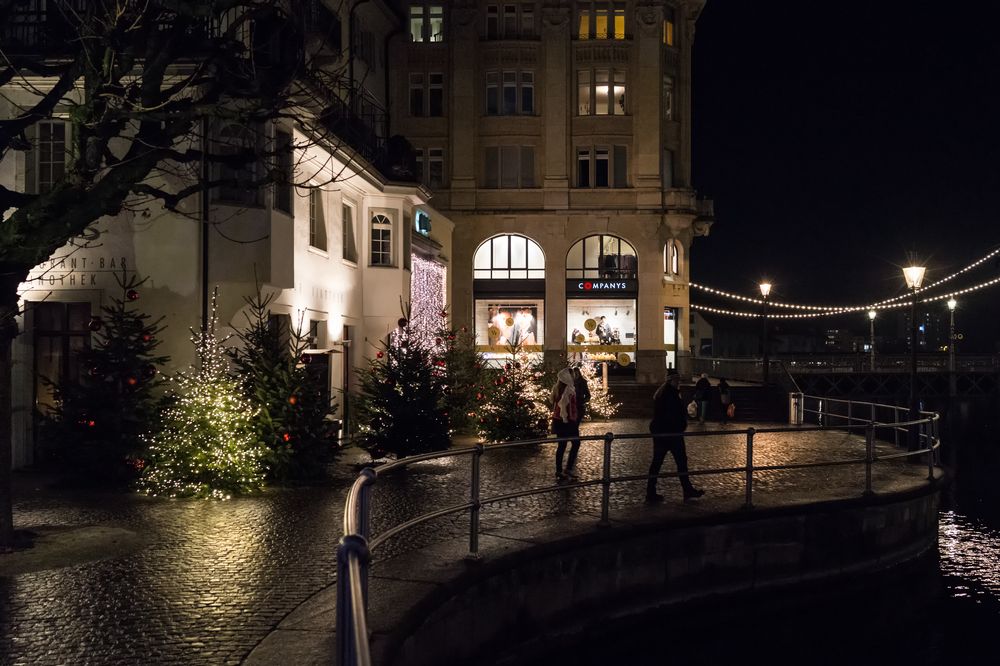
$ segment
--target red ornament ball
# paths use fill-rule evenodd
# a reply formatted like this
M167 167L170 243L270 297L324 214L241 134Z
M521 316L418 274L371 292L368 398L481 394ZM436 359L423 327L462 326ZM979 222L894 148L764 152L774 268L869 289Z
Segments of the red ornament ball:
M285 432L282 436L283 441L288 442L292 439L291 438L290 434L286 433Z
M383 358L384 356L384 352L382 351L377 351L376 353L376 357L379 359Z
M294 406L297 402L297 398L294 394L288 398L288 403Z
M516 406L520 406L524 403L521 402L523 401L519 399L517 400L516 401Z
M403 328L407 326L408 322L406 318L399 318L397 322L398 327Z
M92 317L88 323L88 329L91 331L97 331L101 329L103 325L103 321L101 317Z
M435 338L435 344L439 344L438 345L442 344L442 340L439 336L438 338Z
M479 400L483 400L484 398L484 394L480 393L477 393L476 395L476 399Z
M92 420L88 420L87 422L87 426L90 427L95 427L96 425L96 421Z
M149 342L153 339L151 335L147 334L143 334L141 338L143 342Z
M126 298L130 301L135 301L139 299L139 292L134 289L130 289L126 291Z
M138 381L136 377L129 376L126 380L126 382L128 385L133 387L137 385Z
M453 335L449 335L448 338L449 341L454 341L455 339L455 335L451 334Z

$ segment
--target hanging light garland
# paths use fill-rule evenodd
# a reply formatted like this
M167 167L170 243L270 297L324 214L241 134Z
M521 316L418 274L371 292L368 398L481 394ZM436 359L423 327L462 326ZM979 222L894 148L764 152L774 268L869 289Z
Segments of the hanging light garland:
M892 309L907 306L914 293L922 293L962 275L978 267L990 259L1000 254L1000 246L981 258L958 271L935 282L912 292L866 305L838 306L806 305L767 300L769 307L809 311L809 313L793 314L769 313L768 318L802 318L844 314L863 311ZM697 283L690 282L691 287L714 295L756 305L764 305L765 300L736 294ZM973 286L941 295L923 299L919 302L930 302L947 299L955 296L972 292L1000 283L1000 277ZM716 313L737 316L754 317L761 316L756 313L719 309L692 303L693 308Z

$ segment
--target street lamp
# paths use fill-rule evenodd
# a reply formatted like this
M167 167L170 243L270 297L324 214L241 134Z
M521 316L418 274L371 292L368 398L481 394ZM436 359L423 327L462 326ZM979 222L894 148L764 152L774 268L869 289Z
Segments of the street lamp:
M876 310L872 309L868 311L868 317L870 321L870 359L871 371L875 372L875 340L874 325L877 314Z
M947 305L950 315L949 338L949 343L948 347L949 353L949 396L953 398L956 394L956 378L955 373L956 367L955 346L956 342L955 325L955 310L958 304L956 299L952 298L947 301Z
M910 320L911 319L910 341L911 347L909 421L916 421L918 417L917 364L917 330L916 315L917 293L922 283L927 268L920 266L912 265L902 269L907 286L912 292ZM914 451L918 446L916 439L917 430L915 426L910 427L910 449Z
M762 361L763 367L763 384L766 386L769 380L769 354L768 331L768 325L767 318L768 314L767 305L767 300L772 287L771 283L765 281L759 284L759 288L763 298L763 357Z

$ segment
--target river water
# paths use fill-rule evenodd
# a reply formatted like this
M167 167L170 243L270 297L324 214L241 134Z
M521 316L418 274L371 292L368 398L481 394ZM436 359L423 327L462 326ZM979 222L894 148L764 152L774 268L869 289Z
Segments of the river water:
M1000 626L1000 444L996 412L987 404L964 404L952 411L951 425L943 424L944 457L952 472L950 485L942 495L938 552L902 570L777 593L755 594L705 601L593 628L575 643L544 655L537 663L571 663L582 666L605 664L712 666L740 663L824 665L863 664L905 664L909 666L944 666L1000 663L1000 653L993 644Z

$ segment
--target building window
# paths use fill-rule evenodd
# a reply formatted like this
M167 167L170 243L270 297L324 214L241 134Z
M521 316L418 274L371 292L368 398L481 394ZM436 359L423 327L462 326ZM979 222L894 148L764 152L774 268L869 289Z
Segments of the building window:
M444 75L440 72L431 72L426 74L422 72L409 73L409 111L411 116L418 117L428 116L433 117L439 117L443 115L443 102L444 96L443 85Z
M33 320L32 326L35 334L34 348L35 406L42 414L48 414L57 404L57 386L63 384L78 384L81 374L87 371L79 356L89 349L92 334L88 327L91 317L90 303L33 302L26 304L32 312Z
M243 155L246 161L239 165L221 163L215 164L217 180L224 182L215 189L214 200L231 204L252 205L259 205L258 168L258 162L248 151L256 152L257 133L252 129L242 125L230 124L225 126L219 131L217 139L217 152L223 156L232 156Z
M36 161L35 165L37 174L36 193L41 194L49 192L64 177L67 154L67 126L65 122L59 121L42 121L37 124Z
M439 148L430 148L428 152L428 167L427 169L428 179L426 183L431 189L438 189L442 187L444 182L444 170L443 149Z
M534 171L534 146L503 146L501 147L487 147L484 152L485 156L485 172L484 187L491 189L507 189L530 188L535 186Z
M634 247L626 241L616 236L608 235L593 235L580 240L571 247L567 255L566 264L566 279L637 279L637 255Z
M600 68L593 70L578 70L577 75L578 103L578 115L624 115L626 111L626 70L613 70Z
M443 42L444 14L443 5L433 4L415 3L410 6L409 20L410 30L410 38L412 42Z
M613 147L602 146L577 148L577 163L576 186L580 188L621 188L628 187L627 176L627 148L621 144Z
M530 38L535 36L535 15L533 3L509 3L501 5L492 4L487 6L486 15L486 29L485 36L487 40Z
M392 266L392 225L391 221L388 217L379 214L373 216L371 223L371 265L376 266Z
M673 239L667 242L667 245L665 249L667 262L665 266L665 272L676 276L680 274L680 263L679 240Z
M419 117L424 115L424 73L410 73L409 78L409 89L410 111L411 116Z
M673 109L674 105L674 81L673 77L665 75L663 79L663 116L665 120L674 120L674 115Z
M610 40L626 40L625 13L625 2L582 1L577 3L578 21L577 37L581 40Z
M276 167L281 180L274 185L274 208L292 215L293 171L293 156L292 135L288 132L278 130L275 134L275 143L277 152Z
M311 247L325 251L327 247L327 237L325 219L322 197L323 193L319 188L314 188L310 190L309 201L309 244Z
M428 112L428 116L433 117L439 117L443 115L443 73L437 72L431 72L428 76L429 85L428 96L429 107Z
M670 46L675 46L675 16L674 9L670 7L664 7L665 17L663 24L663 44Z
M474 253L474 279L545 279L545 267L544 256L541 249L536 242L520 235L500 235L484 241Z
M531 115L535 114L534 99L534 72L530 70L506 70L502 72L486 72L486 115Z
M357 262L357 251L354 226L354 210L350 205L342 204L342 223L343 245L343 259L355 263Z
M408 270L411 269L412 236L413 230L411 219L409 215L404 214L403 218L402 235L403 244L402 253L403 268Z

